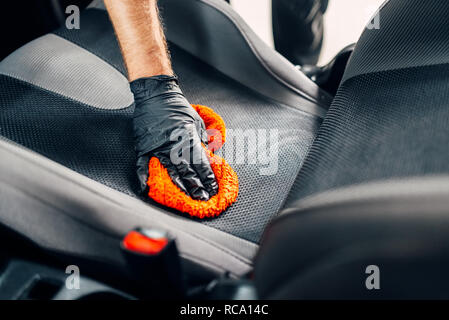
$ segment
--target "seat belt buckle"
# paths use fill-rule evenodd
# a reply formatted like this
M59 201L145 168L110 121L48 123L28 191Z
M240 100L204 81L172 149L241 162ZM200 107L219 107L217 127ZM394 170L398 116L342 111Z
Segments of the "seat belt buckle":
M185 288L180 259L175 240L169 233L163 230L154 228L136 228L128 233L123 239L120 246L128 265L131 279L135 281L140 290L139 294L145 299L171 299L184 297L185 293Z

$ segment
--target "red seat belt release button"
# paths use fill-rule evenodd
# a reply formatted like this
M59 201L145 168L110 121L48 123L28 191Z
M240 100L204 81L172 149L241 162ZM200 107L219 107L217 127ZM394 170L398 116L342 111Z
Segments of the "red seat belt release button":
M147 235L141 233L137 231L133 230L126 235L122 242L124 249L137 253L149 255L153 255L158 254L163 251L166 247L169 241L164 234L158 233Z
M154 228L138 228L129 232L123 239L121 243L121 249L127 262L130 279L134 281L139 288L141 297L150 299L159 298L168 298L170 299L183 297L185 292L183 274L179 254L176 245L175 239L166 231Z

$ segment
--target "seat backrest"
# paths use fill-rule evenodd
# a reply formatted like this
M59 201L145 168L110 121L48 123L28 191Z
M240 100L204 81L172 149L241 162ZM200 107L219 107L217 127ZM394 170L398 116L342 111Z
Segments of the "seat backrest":
M375 180L445 173L449 173L449 163L446 157L449 151L448 119L449 113L449 92L448 87L449 65L449 34L447 30L447 16L449 12L449 4L434 0L422 2L418 0L408 1L393 0L386 3L379 12L380 29L367 29L362 35L348 64L342 83L300 172L286 203L286 208L301 198L330 189Z
M341 298L346 297L409 297L413 293L420 297L439 296L439 283L434 276L445 276L438 264L446 266L448 213L449 135L449 36L447 29L449 2L389 0L379 12L380 29L367 29L361 37L349 62L343 81L303 165L286 203L284 213L267 229L258 258L256 273L261 294L265 297ZM384 266L384 279L393 290L382 290L377 295L365 288L365 267L370 264ZM421 277L417 281L408 283L411 274ZM400 266L408 266L408 272L401 273ZM283 261L283 266L275 267L277 261Z

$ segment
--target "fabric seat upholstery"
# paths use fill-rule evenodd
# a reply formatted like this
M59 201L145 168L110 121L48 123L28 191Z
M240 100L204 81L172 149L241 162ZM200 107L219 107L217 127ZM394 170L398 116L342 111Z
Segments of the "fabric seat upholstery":
M380 12L381 29L366 30L359 41L349 63L342 83L310 152L286 202L287 208L296 201L310 195L335 188L376 180L448 173L449 163L443 155L448 154L448 128L449 92L448 88L449 66L449 37L446 24L449 5L438 1L410 1L406 3L399 1L388 1Z
M447 159L449 152L449 37L447 30L448 2L390 0L379 10L380 29L365 30L355 49L347 67L344 78L286 202L285 209L267 230L259 252L255 269L259 292L264 298L343 299L366 299L447 298L447 252L449 217L449 163ZM381 290L367 290L365 270L370 264L380 267ZM298 252L288 263L280 265L276 262L293 252Z
M47 166L63 171L69 181L75 177L90 185L74 172L90 179L94 189L99 188L99 193L120 192L118 198L125 202L127 210L133 211L133 206L146 213L128 223L130 216L117 208L105 213L88 201L98 201L95 196L82 199L73 196L73 190L65 190L63 183L56 190L41 180L27 186L12 184L20 189L3 194L21 193L21 198L25 189L41 202L54 206L72 218L65 221L47 221L48 215L43 208L31 213L42 220L42 224L33 226L35 232L28 232L31 239L47 248L82 255L86 245L82 240L72 247L68 244L70 236L58 231L50 237L45 233L45 228L70 229L85 225L98 231L97 238L104 232L118 239L126 233L125 227L162 225L185 241L180 247L183 255L189 260L218 272L230 272L234 275L242 275L251 269L252 259L265 226L280 210L320 125L329 97L283 58L256 39L254 35L242 29L243 23L227 4L219 0L192 0L192 5L201 6L196 12L207 16L213 14L222 29L232 31L236 36L222 41L237 41L233 49L226 43L215 42L213 33L209 39L203 39L205 52L209 43L222 52L231 49L242 53L241 59L260 76L254 79L255 86L246 78L249 70L233 68L225 54L215 65L209 65L214 56L194 56L190 47L183 49L169 37L173 65L189 102L208 105L224 118L230 133L234 130L235 138L244 141L245 162L238 164L227 158L235 169L240 179L240 194L236 204L217 219L197 221L161 207L136 193L135 160L131 130L133 105L118 44L106 11L98 8L98 3L85 11L81 16L82 27L78 30L59 29L26 45L5 59L0 64L0 136L36 152L31 158L41 162L41 155L51 160ZM278 138L271 143L275 151L275 170L269 174L260 174L270 163L259 162L260 156L251 152L252 138L261 131L267 135L274 130ZM0 216L1 222L23 233L27 230L16 211L4 207ZM170 12L178 12L175 0L162 1L169 35L172 25L179 22L170 17ZM25 154L3 141L4 159ZM109 248L104 250L93 250L105 259L119 259ZM295 74L307 81L299 81L299 86L295 88ZM28 183L36 173L30 169ZM183 238L188 228L189 232L190 241ZM49 194L40 193L38 189L45 189ZM243 78L235 77L237 70ZM277 69L269 69L269 65L275 65ZM62 170L58 164L71 170ZM198 27L203 22L197 18ZM267 88L266 82L273 84Z

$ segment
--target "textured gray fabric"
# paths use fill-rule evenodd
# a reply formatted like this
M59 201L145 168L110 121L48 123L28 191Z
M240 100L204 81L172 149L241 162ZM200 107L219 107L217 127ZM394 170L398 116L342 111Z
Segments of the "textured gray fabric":
M391 0L386 2L380 10L380 29L366 29L363 35L358 42L355 50L352 55L343 79L343 82L355 76L373 72L378 72L404 68L408 68L449 63L449 37L448 26L449 6L447 1L435 0L422 1L418 0Z
M93 107L110 110L128 108L133 102L133 97L130 91L127 79L118 71L101 59L84 49L54 34L48 34L33 41L22 47L0 62L0 73L35 85L41 88L51 91Z
M221 216L217 218L200 222L252 241L258 242L263 231L268 223L279 211L291 187L318 129L320 122L318 118L310 116L294 109L261 100L254 100L245 94L243 90L227 91L222 83L210 82L204 83L204 77L198 77L198 73L192 67L192 63L181 63L183 54L178 50L173 50L172 55L175 69L181 80L181 86L192 103L199 103L209 105L221 115L225 121L227 128L235 132L233 148L231 135L220 154L225 156L239 176L239 196L236 203ZM262 135L257 136L257 130L262 130L263 134L267 139L267 155L271 152L269 148L269 138L270 130L275 130L278 134L276 145L277 152L272 153L274 160L272 164L275 170L271 174L265 175L261 174L264 168L269 168L270 165L261 163L257 158L262 154L257 151L257 155L249 150L255 146L253 141L261 141ZM241 164L237 163L237 155L243 155L245 162ZM238 149L236 141L244 141L244 149ZM244 138L247 133L256 135L253 140ZM227 157L228 151L234 149L233 158Z
M349 63L347 76L340 88L313 144L286 202L287 207L297 200L316 193L343 186L384 179L448 173L449 165L447 159L449 140L449 64L434 64L449 61L449 38L446 25L449 11L449 2L433 1L414 1L390 0L380 12L381 30L365 31ZM392 31L380 38L375 32ZM419 18L425 12L428 18Z
M243 148L238 150L238 154L244 156L245 162L240 164L235 161L237 151L233 155L233 159L227 158L239 176L240 190L237 202L222 215L214 219L197 221L254 242L258 241L266 225L278 212L288 193L320 124L321 119L294 108L278 104L256 94L170 43L170 48L173 67L180 80L180 85L190 103L208 105L223 117L228 129L233 129L237 139L244 142ZM75 166L67 158L60 162L107 185L133 195L132 183L135 175L130 171L135 167L126 165L134 161L127 156L121 158L121 154L130 149L123 140L130 137L128 132L115 130L111 145L97 145L97 153L92 153L87 160L91 168ZM106 12L100 10L90 9L83 13L83 28L74 31L61 28L55 33L81 46L108 62L123 73L125 69L119 47ZM266 138L272 129L278 131L278 151L272 154L278 170L271 175L262 175L263 169L269 167L257 159L259 155L248 152L248 146L255 147L261 136L257 137L258 129L263 130ZM113 127L121 126L121 122L104 122L102 116L98 115L94 117L98 123L96 130L85 129L83 135L88 130L93 135L101 136L106 132L110 132ZM100 148L104 154L117 154L123 167L119 172L115 170L117 162L100 162L95 159ZM61 158L61 151L48 150L44 154L53 159ZM41 145L34 143L26 145L33 150ZM224 145L227 150L231 148L232 138ZM244 136L249 134L256 141L256 145ZM98 174L88 175L94 168L98 170ZM75 120L67 118L66 123L71 123ZM115 172L115 177L111 180L111 171ZM13 140L18 134L13 132ZM117 119L126 115L122 113Z
M230 272L235 276L241 276L251 269L252 258L257 248L254 244L179 216L161 211L142 202L95 182L37 154L10 143L4 139L0 139L0 200L0 222L25 236L46 249L95 259L120 263L118 240L122 238L128 231L136 227L148 227L163 228L175 236L182 256L198 264L218 272Z
M449 173L449 163L447 159L449 140L449 65L438 65L418 68L396 70L377 73L372 73L352 78L341 86L315 141L291 190L286 203L287 208L297 200L326 190L359 183L392 178Z

